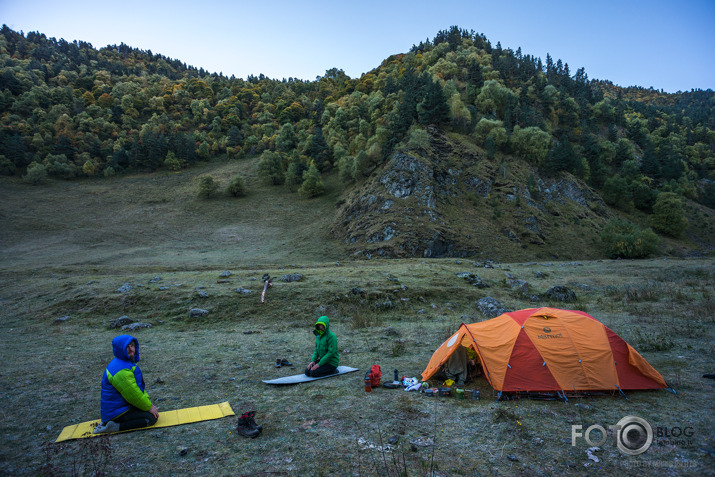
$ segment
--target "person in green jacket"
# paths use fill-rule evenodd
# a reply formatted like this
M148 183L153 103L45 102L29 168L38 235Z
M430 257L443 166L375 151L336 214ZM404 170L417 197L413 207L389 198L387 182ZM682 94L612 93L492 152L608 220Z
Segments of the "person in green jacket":
M316 337L314 352L304 374L310 377L320 377L335 373L339 364L338 348L336 335L330 329L328 316L321 316L316 322L313 332Z

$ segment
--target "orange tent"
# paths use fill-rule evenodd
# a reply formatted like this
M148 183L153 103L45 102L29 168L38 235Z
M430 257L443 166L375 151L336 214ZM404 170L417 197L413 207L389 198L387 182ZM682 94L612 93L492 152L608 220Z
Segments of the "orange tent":
M459 346L469 347L477 353L486 378L494 389L501 392L627 390L658 389L667 387L664 379L639 353L609 328L584 312L543 307L510 312L480 323L461 324L457 332L436 350L421 377L426 380L433 376Z

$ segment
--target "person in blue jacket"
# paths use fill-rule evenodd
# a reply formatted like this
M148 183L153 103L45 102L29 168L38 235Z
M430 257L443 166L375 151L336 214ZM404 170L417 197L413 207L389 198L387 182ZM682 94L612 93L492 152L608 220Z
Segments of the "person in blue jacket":
M94 430L94 434L116 432L150 426L156 423L159 414L157 407L153 405L148 395L145 391L145 385L142 373L136 362L140 361L139 352L139 345L137 339L128 335L119 335L112 340L114 358L105 369L101 384L101 422Z

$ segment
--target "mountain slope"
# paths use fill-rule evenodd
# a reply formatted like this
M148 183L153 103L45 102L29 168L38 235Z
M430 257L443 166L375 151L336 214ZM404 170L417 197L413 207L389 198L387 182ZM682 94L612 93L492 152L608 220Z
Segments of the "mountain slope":
M406 257L481 256L485 258L516 259L529 257L580 258L597 257L601 254L598 235L610 213L600 197L582 182L570 176L557 179L540 177L535 169L523 161L512 158L500 164L488 159L481 150L456 135L451 138L431 127L430 146L426 151L397 152L384 167L350 192L340 208L332 230L335 237L344 239L352 253L364 256Z
M595 257L607 252L598 248L598 234L608 217L624 217L645 229L655 223L663 241L661 252L681 253L678 248L712 248L715 234L712 215L715 204L715 94L710 90L671 94L636 87L620 88L605 80L590 80L582 68L572 74L568 65L547 55L546 60L493 44L483 35L453 27L403 53L386 58L376 69L354 79L335 67L310 83L292 79L279 81L264 77L230 78L122 44L96 49L86 42L70 43L33 32L23 35L3 26L0 38L0 172L43 188L53 181L86 178L98 181L140 173L211 169L206 163L224 159L256 165L259 180L285 186L280 193L295 199L302 183L313 180L310 196L322 193L321 181L330 184L328 196L304 203L306 218L322 212L327 200L338 204L338 217L327 219L334 237L359 256L423 256L462 255ZM667 227L671 211L680 228ZM264 182L253 181L251 188L264 191ZM658 208L659 197L673 210ZM620 251L611 255L643 256Z

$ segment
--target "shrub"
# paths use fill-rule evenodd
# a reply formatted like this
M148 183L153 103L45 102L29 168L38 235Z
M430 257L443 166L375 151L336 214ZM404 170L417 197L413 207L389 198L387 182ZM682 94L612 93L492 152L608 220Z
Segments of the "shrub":
M43 162L46 168L47 173L51 176L59 177L65 179L71 179L77 175L77 169L75 165L68 160L65 154L59 154L57 155L49 154Z
M430 137L428 133L424 130L420 128L416 128L412 130L409 136L408 143L407 142L408 149L417 151L423 153L429 149L430 145Z
M38 185L42 183L46 180L47 176L47 171L45 166L36 162L32 162L27 169L27 173L24 177L24 181L32 185Z
M164 165L172 171L176 171L180 170L183 166L182 160L177 157L173 151L169 151L166 156L164 161Z
M517 156L521 157L533 164L540 164L546 157L551 145L551 135L537 127L520 128L519 126L515 126L510 141L513 149Z
M208 199L215 195L218 188L217 185L212 176L207 175L200 178L198 197L204 199Z
M503 147L508 141L508 135L502 121L496 120L491 120L483 117L478 123L472 136L480 143L484 145L487 149L491 148L495 151ZM486 142L489 141L489 146Z
M667 351L673 348L675 344L670 338L669 334L663 334L659 332L645 332L636 327L635 327L633 331L634 336L629 340L640 352L661 351Z
M608 255L613 258L644 258L656 252L659 244L659 238L650 228L642 230L636 225L627 221L619 219L611 219L601 233L601 238L606 247Z
M227 193L234 197L244 197L247 192L244 180L240 175L237 175L229 184L227 188Z

